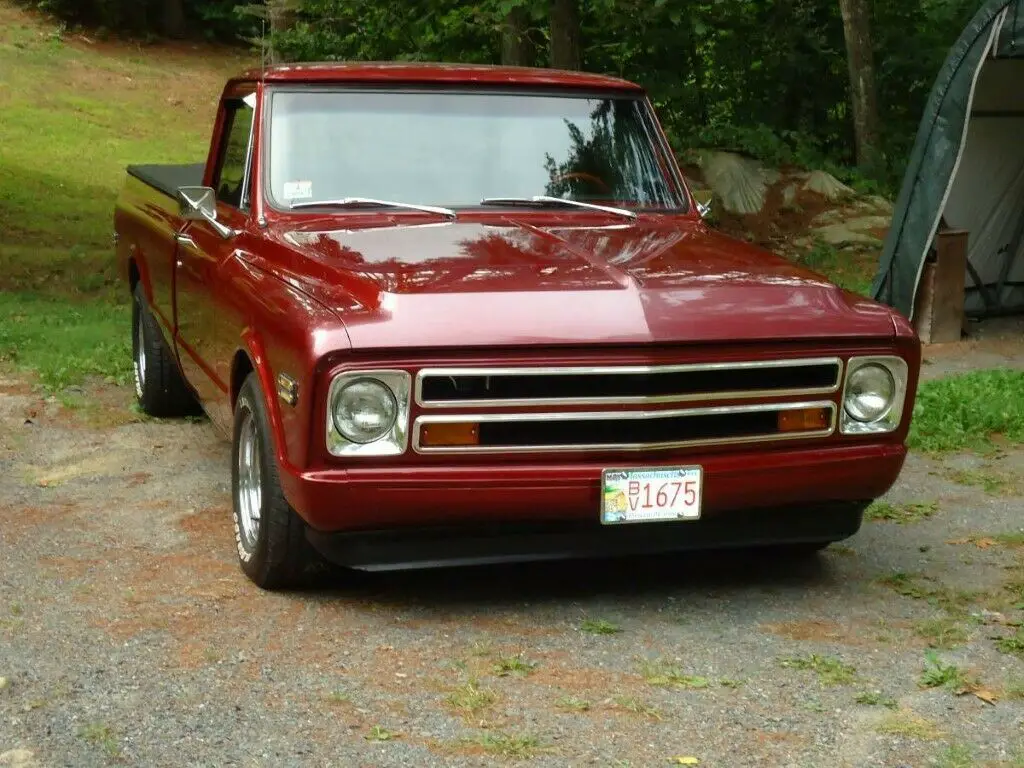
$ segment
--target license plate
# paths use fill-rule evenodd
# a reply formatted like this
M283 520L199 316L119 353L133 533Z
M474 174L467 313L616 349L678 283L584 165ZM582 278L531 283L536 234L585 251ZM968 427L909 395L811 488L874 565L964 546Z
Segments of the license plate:
M606 525L670 521L691 521L700 519L702 491L702 467L684 467L672 469L646 469L604 470L602 480L601 522Z

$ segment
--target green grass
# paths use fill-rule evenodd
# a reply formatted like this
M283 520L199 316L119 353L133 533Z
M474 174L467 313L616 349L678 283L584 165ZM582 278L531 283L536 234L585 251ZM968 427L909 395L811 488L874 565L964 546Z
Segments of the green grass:
M513 656L502 657L497 660L494 666L494 671L499 677L518 676L524 676L528 675L536 669L537 663L529 660L522 654L518 654Z
M871 284L877 267L877 253L866 249L841 251L828 243L817 242L809 252L797 258L798 264L826 276L830 281L842 288L864 296L870 295Z
M613 635L622 631L621 627L609 621L601 619L585 619L580 626L580 630L586 633L598 635Z
M980 487L989 495L1000 495L1011 493L1015 490L1013 483L989 471L983 470L950 470L947 475L950 480L957 484L972 487Z
M927 641L930 648L949 649L958 647L966 643L968 639L968 633L965 627L954 618L947 616L939 618L922 621L915 625L915 634Z
M652 720L658 721L662 720L662 714L657 708L635 697L618 697L613 700L616 705L624 710L633 714L645 717Z
M530 759L539 753L547 750L539 739L530 735L488 732L484 732L475 738L467 739L466 743L481 747L485 752L505 758L526 760Z
M590 701L576 696L564 696L555 701L555 707L560 710L565 712L582 713L589 711L592 706Z
M492 705L496 699L494 693L488 689L480 687L475 681L470 681L451 692L446 698L446 703L453 709L463 715L475 715Z
M808 656L785 658L780 661L781 667L814 672L817 676L820 683L826 686L835 686L853 684L856 680L856 669L835 657L812 654Z
M926 655L926 663L918 683L923 687L928 688L944 687L952 689L961 689L968 683L966 673L955 665L943 663L933 651L928 651Z
M895 710L898 706L897 701L893 698L882 694L876 691L868 691L857 695L855 698L856 703L866 706L880 706Z
M997 639L995 643L997 649L1004 653L1014 655L1024 659L1024 630L1018 628L1014 635Z
M0 162L0 361L41 373L43 385L54 390L93 375L125 381L129 364L128 290L117 281L111 236L113 209L128 163L195 162L205 158L217 100L226 76L247 66L246 58L201 49L187 59L152 45L142 58L133 46L108 45L95 49L62 42L55 25L35 19L5 4L0 14Z
M875 521L885 521L900 524L916 523L929 518L938 512L938 502L916 502L900 504L893 504L881 501L874 501L865 512L865 519Z
M1017 443L1024 441L1024 372L1006 369L995 369L972 372L924 383L919 389L908 443L912 448L930 453L939 453L967 450L989 451L993 449L992 436L998 434L1007 441Z
M120 744L114 732L109 726L99 723L90 723L79 729L78 734L79 738L92 745L100 747L112 758L119 758L121 751Z
M641 673L646 682L650 685L658 687L670 687L692 689L704 689L709 687L710 683L706 677L685 674L678 666L661 661L643 661L641 665Z

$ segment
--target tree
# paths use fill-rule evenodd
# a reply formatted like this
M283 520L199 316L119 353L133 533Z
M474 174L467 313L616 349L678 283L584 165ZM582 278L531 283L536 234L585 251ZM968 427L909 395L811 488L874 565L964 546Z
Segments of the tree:
M552 67L560 69L575 70L581 69L582 65L578 0L551 0L550 13L550 62Z
M534 66L536 50L529 35L529 26L530 20L528 10L524 5L519 5L512 8L503 21L502 30L501 63L510 66Z
M184 36L185 32L185 13L183 0L162 0L161 7L161 25L163 34L172 38L179 38Z
M846 42L850 84L850 93L854 124L856 157L858 167L869 176L880 169L879 125L876 87L871 36L871 21L868 0L839 0Z
M297 6L296 0L266 0L266 9L271 35L275 37L290 30L295 25ZM269 56L271 64L279 63L281 58L275 46L270 45Z

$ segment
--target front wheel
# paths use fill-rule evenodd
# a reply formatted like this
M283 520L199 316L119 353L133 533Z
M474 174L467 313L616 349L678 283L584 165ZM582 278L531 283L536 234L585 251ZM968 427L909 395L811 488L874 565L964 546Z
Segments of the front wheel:
M304 524L285 499L281 485L266 408L256 373L251 373L244 382L236 402L234 418L232 463L233 518L237 552L242 570L256 585L267 590L298 586L322 561L306 540Z

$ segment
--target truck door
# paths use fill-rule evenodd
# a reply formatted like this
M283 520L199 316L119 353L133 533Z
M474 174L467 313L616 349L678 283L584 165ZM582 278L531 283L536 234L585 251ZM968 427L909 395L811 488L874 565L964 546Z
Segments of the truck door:
M240 320L231 301L224 268L241 246L245 235L226 239L207 221L190 221L178 232L175 283L176 338L179 361L187 378L194 386L207 411L216 422L230 419L229 401L230 371ZM211 184L216 192L218 221L237 230L244 230L248 218L250 185L252 166L255 95L251 93L223 101L224 121Z

